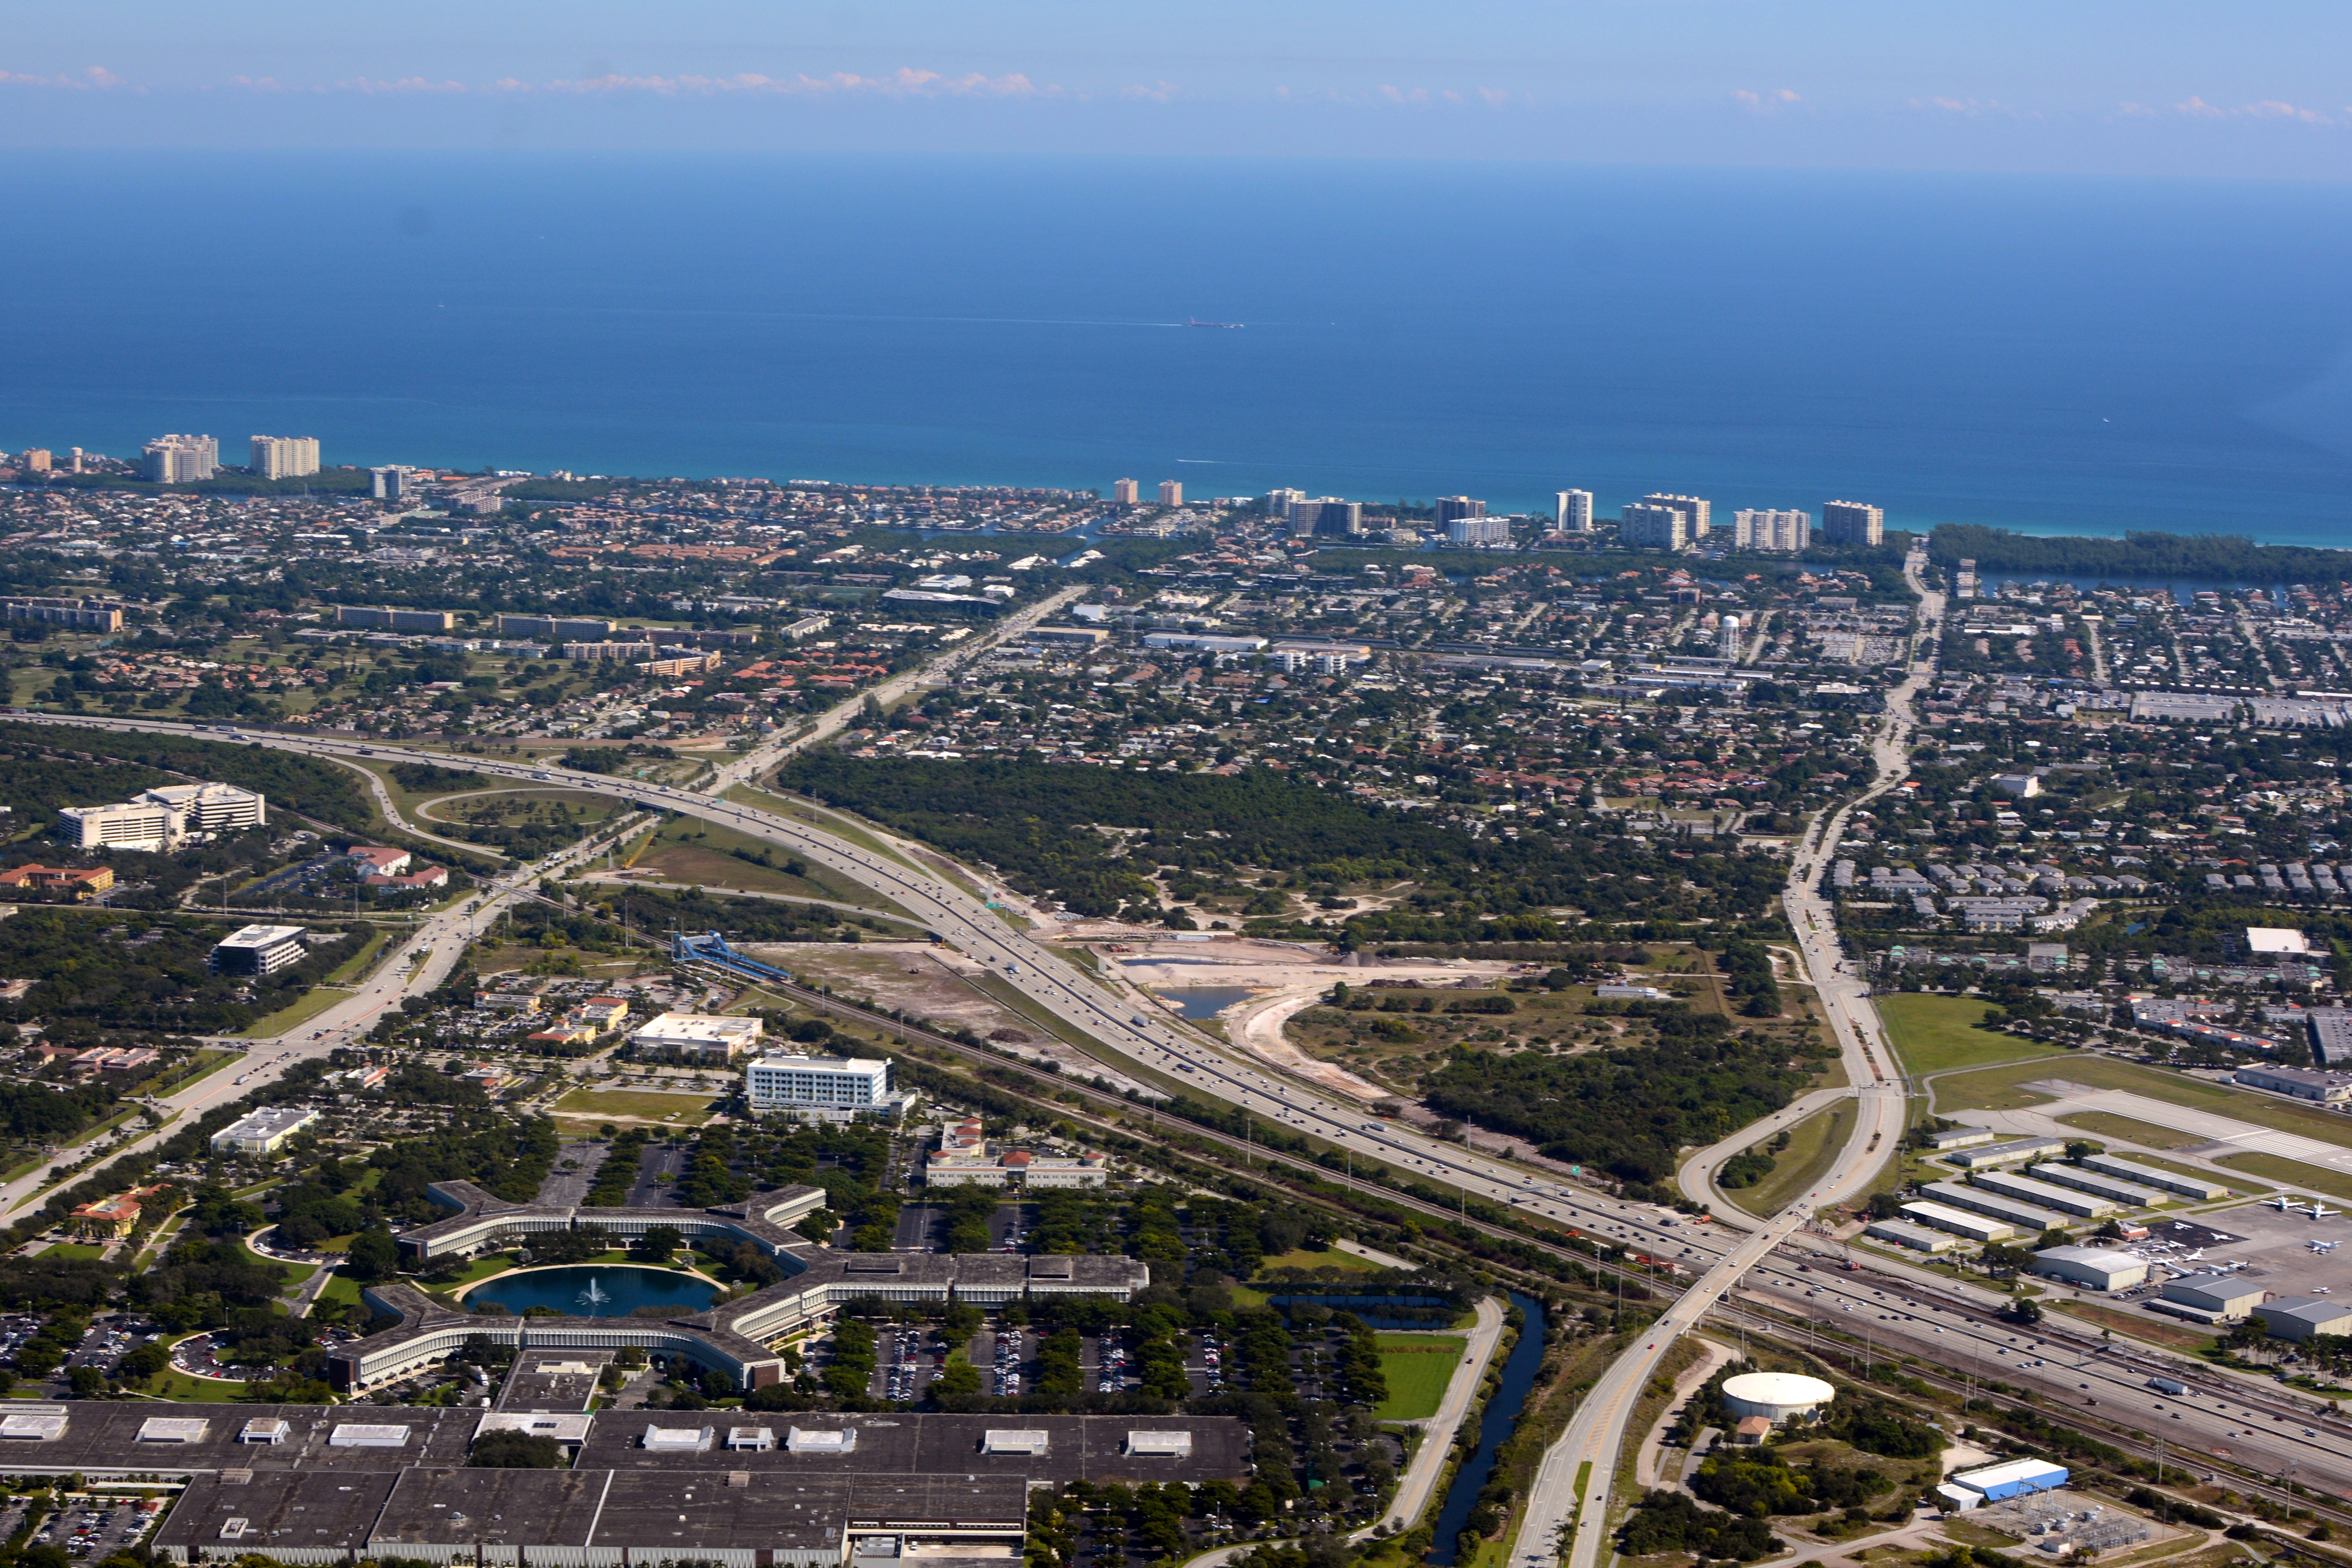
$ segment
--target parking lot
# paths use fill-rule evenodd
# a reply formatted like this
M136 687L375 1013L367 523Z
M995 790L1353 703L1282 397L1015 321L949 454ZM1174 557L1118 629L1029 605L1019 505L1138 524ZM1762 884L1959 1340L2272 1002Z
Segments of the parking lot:
M58 1547L71 1556L99 1558L131 1549L144 1538L162 1509L147 1510L137 1499L75 1495L69 1495L65 1508L45 1520L30 1544ZM21 1512L0 1518L0 1528L13 1529L21 1520Z

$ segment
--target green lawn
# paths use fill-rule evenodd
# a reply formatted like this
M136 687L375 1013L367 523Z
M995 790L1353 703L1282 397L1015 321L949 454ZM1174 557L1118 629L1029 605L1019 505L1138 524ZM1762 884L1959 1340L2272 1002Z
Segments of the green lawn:
M355 1309L361 1304L361 1285L338 1268L320 1292L319 1300L325 1301L332 1300Z
M63 1243L49 1247L39 1256L64 1260L95 1260L102 1257L104 1249L100 1246L84 1243Z
M1466 1340L1448 1335L1395 1332L1381 1332L1377 1335L1382 1371L1389 1393L1374 1413L1379 1421L1424 1420L1435 1415L1455 1368L1466 1348Z
M2049 1047L1977 1028L1988 1005L1982 999L1893 993L1874 998L1897 1059L1905 1073L1916 1076L1993 1065L2052 1054Z
M1268 1270L1286 1268L1310 1269L1320 1268L1338 1268L1371 1273L1383 1271L1382 1266L1335 1248L1328 1251L1317 1252L1300 1248L1276 1256L1263 1258L1260 1272L1261 1277Z
M254 1022L244 1033L247 1038L264 1039L280 1037L314 1018L337 1003L349 998L351 991L340 986L316 985L289 1005Z
M554 1114L587 1118L627 1118L670 1125L698 1125L710 1119L715 1097L707 1090L689 1095L647 1091L579 1089L565 1095L553 1105Z
M357 981L380 952L392 933L387 928L378 927L372 931L361 951L337 966L327 977L327 983L332 984L349 984Z
M1740 1209L1760 1217L1775 1214L1805 1194L1830 1170L1854 1126L1855 1104L1850 1100L1837 1103L1806 1119L1791 1129L1790 1147L1775 1155L1776 1167L1753 1187L1725 1190L1725 1196Z

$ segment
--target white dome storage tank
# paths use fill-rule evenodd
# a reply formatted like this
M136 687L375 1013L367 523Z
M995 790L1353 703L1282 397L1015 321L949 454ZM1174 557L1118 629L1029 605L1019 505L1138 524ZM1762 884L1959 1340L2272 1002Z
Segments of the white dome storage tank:
M1808 1415L1834 1400L1834 1389L1827 1382L1809 1376L1779 1373L1752 1373L1731 1377L1722 1386L1725 1405L1737 1416L1764 1416L1777 1425L1797 1415Z

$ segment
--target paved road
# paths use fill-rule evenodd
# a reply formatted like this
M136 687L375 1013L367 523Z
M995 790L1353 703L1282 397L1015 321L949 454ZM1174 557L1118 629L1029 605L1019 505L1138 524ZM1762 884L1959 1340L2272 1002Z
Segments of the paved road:
M244 1064L230 1063L193 1084L153 1103L165 1119L164 1125L112 1151L106 1160L71 1179L78 1181L173 1135L183 1123L278 1079L295 1065L362 1040L382 1013L410 995L425 994L443 983L455 967L474 931L522 893L533 890L541 877L557 876L593 851L586 841L541 862L521 866L484 885L477 897L425 918L415 930L396 938L379 958L370 978L324 1011L284 1036L254 1041ZM47 1166L0 1187L0 1219L11 1217L43 1196L57 1167Z
M1086 593L1086 586L1073 586L1054 593L942 656L891 678L827 710L808 731L779 737L718 767L716 778L708 784L709 794L721 795L733 785L751 781L799 752L828 741L851 726L863 713L869 700L886 707L922 684L935 681L1054 614Z
M1811 833L1796 857L1784 902L1845 1068L1861 1110L1853 1132L1822 1181L1770 1220L1756 1224L1619 1356L1576 1412L1565 1435L1543 1458L1511 1552L1512 1563L1550 1562L1564 1553L1568 1568L1591 1568L1604 1559L1609 1504L1630 1418L1643 1388L1679 1334L1694 1327L1748 1269L1767 1258L1819 1208L1865 1192L1899 1145L1906 1118L1901 1083L1887 1069L1883 1031L1861 978L1846 973L1831 921L1815 886L1823 859L1832 853L1850 805ZM1909 676L1891 695L1872 744L1879 773L1864 800L1896 787L1907 768L1912 700L1928 677L1929 663L1916 657ZM1925 560L1915 556L1905 570L1922 603L1922 621L1938 635L1945 601L1926 590L1916 575ZM1707 1176L1729 1152L1703 1153ZM1745 1147L1768 1124L1741 1135L1733 1147ZM1774 1120L1790 1125L1790 1110Z

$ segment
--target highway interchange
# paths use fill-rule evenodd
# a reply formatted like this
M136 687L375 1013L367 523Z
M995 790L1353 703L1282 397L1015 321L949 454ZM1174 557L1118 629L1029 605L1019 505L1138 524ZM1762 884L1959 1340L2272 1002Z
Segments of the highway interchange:
M771 766L810 735L772 745L724 765L701 790L617 779L530 762L466 755L473 773L597 795L730 827L789 850L881 894L1078 1036L1202 1096L1284 1125L1360 1157L1664 1261L1675 1261L1697 1277L1627 1350L1547 1452L1511 1559L1518 1563L1552 1559L1570 1519L1601 1518L1634 1401L1678 1335L1738 1290L1964 1371L1955 1355L1963 1348L2005 1382L2036 1387L2054 1400L2096 1401L2102 1417L2128 1412L2159 1432L2173 1427L2184 1449L2222 1450L2242 1464L2339 1493L2352 1493L2352 1428L2290 1405L2274 1387L2211 1368L2169 1368L2202 1391L2196 1398L2159 1401L2147 1389L2156 1352L2107 1350L2049 1319L2029 1331L1990 1321L2006 1296L1890 1262L1865 1278L1835 1269L1796 1237L1814 1209L1864 1193L1895 1152L1906 1125L1903 1089L1864 984L1847 970L1817 889L1821 865L1835 851L1844 812L1820 825L1798 849L1786 901L1808 978L1817 987L1862 1114L1830 1171L1805 1197L1769 1221L1747 1223L1745 1233L1607 1197L1400 1124L1235 1059L988 908L985 874L935 875L860 826L846 835L718 794ZM269 1075L361 1034L400 994L415 994L444 978L463 945L467 910L434 915L408 942L406 973L390 963L376 972L385 978L306 1026L256 1070ZM448 753L329 736L236 730L211 731L224 742L256 743L320 758L449 764ZM1908 750L1909 700L1933 666L1927 648L1893 697L1873 749L1880 771L1874 794L1899 784ZM586 853L584 845L499 879L470 912L476 921ZM60 725L187 735L174 723L83 714L16 716ZM1605 1532L1580 1529L1570 1544L1568 1568L1592 1568ZM1940 631L1941 596L1922 593L1927 640ZM0 1193L0 1204L20 1205L30 1194ZM1804 1113L1794 1106L1775 1120L1786 1126Z

